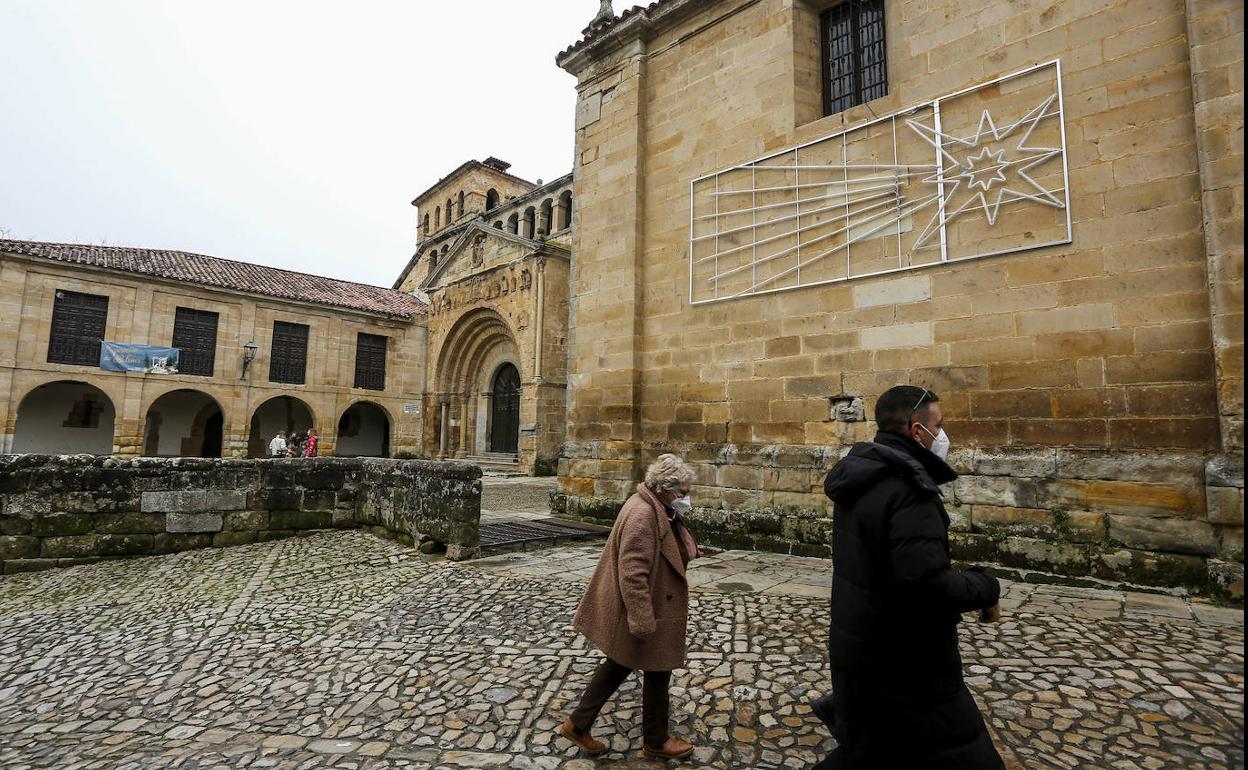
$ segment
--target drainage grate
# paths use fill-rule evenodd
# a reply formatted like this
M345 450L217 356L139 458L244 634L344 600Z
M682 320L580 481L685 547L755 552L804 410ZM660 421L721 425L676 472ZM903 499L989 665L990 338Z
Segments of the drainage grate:
M531 520L520 522L514 521L485 524L480 527L480 543L482 548L486 549L538 540L580 539L607 533L607 529L585 525L557 522L550 520Z

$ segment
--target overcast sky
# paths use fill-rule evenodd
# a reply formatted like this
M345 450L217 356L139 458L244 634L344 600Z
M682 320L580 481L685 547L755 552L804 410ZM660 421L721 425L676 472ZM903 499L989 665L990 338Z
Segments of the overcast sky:
M497 156L513 164L512 172L527 179L552 179L572 169L574 79L554 65L554 55L573 42L597 10L597 0L508 0L321 2L302 0L0 0L0 232L11 238L140 246L191 251L389 286L412 252L416 231L412 197L467 159Z

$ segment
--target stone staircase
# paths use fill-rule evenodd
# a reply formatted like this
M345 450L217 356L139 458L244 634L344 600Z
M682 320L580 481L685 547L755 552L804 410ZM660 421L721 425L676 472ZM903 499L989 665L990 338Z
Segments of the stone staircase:
M462 461L479 466L485 474L491 475L514 476L526 475L521 471L518 461L518 455L514 453L506 453L488 452L480 455L472 455L464 457Z

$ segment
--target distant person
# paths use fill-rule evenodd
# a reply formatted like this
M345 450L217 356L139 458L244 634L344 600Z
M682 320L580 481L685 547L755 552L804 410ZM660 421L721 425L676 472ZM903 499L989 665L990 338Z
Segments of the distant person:
M688 562L702 553L682 517L690 511L689 488L694 476L693 469L675 455L663 454L646 470L645 479L621 508L594 574L575 615L573 625L606 656L594 674L575 709L558 732L590 755L602 754L608 747L589 732L605 703L636 668L644 671L642 702L643 753L649 758L678 759L690 756L696 747L669 734L669 689L672 670L685 666L688 605L688 586L685 573Z
M1000 620L998 580L975 567L962 572L951 567L948 539L949 520L939 488L958 476L945 461L949 447L937 394L921 387L895 386L883 394L876 403L875 416L879 431L872 442L857 443L824 480L826 495L834 501L833 574L829 644L833 693L815 703L816 713L829 724L839 745L815 770L1003 770L1004 766L963 677L957 634L961 613L979 610L981 623Z
M314 429L309 429L306 439L303 446L303 456L309 458L318 456L319 446L319 439Z
M302 456L302 439L299 433L292 433L288 441L286 457L291 458L297 458Z
M287 444L285 431L278 431L276 435L271 441L269 445L269 452L270 456L276 458L285 457L287 454Z

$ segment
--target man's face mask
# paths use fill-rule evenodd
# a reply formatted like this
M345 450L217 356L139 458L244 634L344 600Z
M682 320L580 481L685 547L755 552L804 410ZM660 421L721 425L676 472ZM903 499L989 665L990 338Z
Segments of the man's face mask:
M937 434L932 434L930 430L921 423L916 423L925 432L934 439L930 450L943 461L946 459L951 446L951 442L942 427Z

